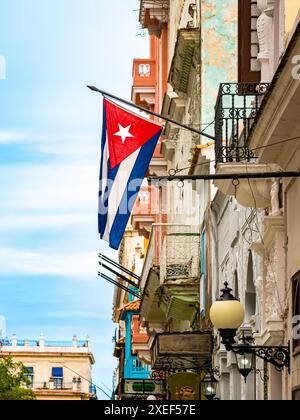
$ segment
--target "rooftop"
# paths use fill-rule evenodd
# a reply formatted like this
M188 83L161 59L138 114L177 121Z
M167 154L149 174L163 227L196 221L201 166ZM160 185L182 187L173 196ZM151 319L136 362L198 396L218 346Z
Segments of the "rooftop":
M15 334L10 338L0 338L0 347L10 347L17 348L26 347L33 348L37 347L42 348L48 347L46 348L84 348L91 349L91 343L89 337L85 340L79 340L75 334L71 340L67 341L53 341L45 340L45 338L42 334L37 340L21 339L17 339L17 336Z
M121 312L122 311L138 311L140 308L141 300L136 300L127 304L118 310Z

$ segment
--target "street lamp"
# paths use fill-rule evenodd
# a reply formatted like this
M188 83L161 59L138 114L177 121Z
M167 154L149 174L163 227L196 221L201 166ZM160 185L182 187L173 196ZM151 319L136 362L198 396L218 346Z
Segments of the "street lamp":
M213 373L207 373L202 382L203 389L203 393L206 399L209 400L214 400L215 396L216 398L218 382L215 377Z
M220 299L213 304L210 311L210 318L215 328L219 330L222 341L227 351L231 351L235 353L239 372L244 376L245 380L251 371L254 369L256 356L273 365L280 370L287 367L290 374L290 351L289 346L261 346L249 345L254 342L253 337L245 337L245 334L242 335L242 343L238 344L235 340L237 331L243 323L245 315L244 309L240 302L232 295L232 289L228 288L228 283L226 282Z
M246 347L242 351L235 353L237 364L238 371L239 371L241 375L245 378L245 383L248 376L254 368L255 364L255 356L253 352L252 352L250 348L248 353Z
M244 309L239 300L235 298L232 294L232 289L229 288L227 282L225 282L225 288L221 290L222 294L219 300L216 301L212 306L210 310L210 318L215 328L219 330L222 342L225 346L227 351L231 351L231 345L235 343L234 337L235 338L237 329L241 326L244 320L245 314Z

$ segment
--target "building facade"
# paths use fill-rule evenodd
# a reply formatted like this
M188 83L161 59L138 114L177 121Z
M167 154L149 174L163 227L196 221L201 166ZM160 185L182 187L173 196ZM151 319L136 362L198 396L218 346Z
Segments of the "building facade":
M22 362L28 371L28 379L31 381L27 387L33 390L38 400L86 400L97 399L96 389L92 381L92 367L95 362L92 352L90 340L80 341L75 335L71 341L47 341L42 334L38 340L18 340L15 334L11 339L3 340L1 350L1 357L12 357L15 362Z
M298 399L299 380L297 376L297 345L293 336L298 311L297 278L297 257L291 253L298 247L294 241L298 221L288 212L289 185L297 185L296 179L284 180L274 179L251 179L240 180L235 184L230 180L216 181L217 193L213 201L211 218L214 222L215 241L214 245L218 268L212 277L212 293L213 301L219 297L219 290L226 280L245 308L245 330L254 335L256 346L288 346L290 352L291 368L280 371L270 364L256 357L256 370L250 375L246 385L237 374L235 358L221 346L217 349L216 356L221 372L221 394L224 399L262 399L279 400ZM222 81L216 105L216 141L215 150L216 170L218 174L253 173L298 170L298 166L292 163L297 158L296 123L291 121L296 110L298 77L293 74L293 61L299 52L296 47L299 34L299 2L279 1L264 1L250 2L244 1L239 3L238 80ZM280 97L274 97L274 92L280 85L283 89ZM297 190L293 190L293 209L297 204ZM278 126L273 123L274 109L278 110L277 121ZM283 73L286 78L286 86L278 79ZM293 132L280 130L287 123ZM284 143L290 138L294 138L293 146ZM290 121L283 114L289 109ZM269 112L269 120L263 118ZM266 144L264 135L270 140Z
M141 192L121 249L120 258L124 267L132 266L124 255L138 243L142 249L139 270L140 280L137 285L141 298L132 317L145 334L142 349L135 346L137 358L149 364L149 376L166 379L167 399L203 399L200 383L206 372L218 373L219 388L218 397L224 400L300 399L299 359L300 272L298 229L299 188L297 178L275 178L180 182L161 184L159 188L145 185ZM299 171L299 124L298 120L300 67L299 18L300 1L234 0L225 1L215 0L140 0L140 23L150 34L150 59L135 59L132 100L136 103L213 137L214 141L168 122L149 169L149 175L246 174L285 171ZM233 353L226 350L210 321L209 312L211 306L219 297L224 282L228 283L245 309L245 321L237 335L252 334L258 346L287 346L290 351L290 369L277 369L259 357L255 357L255 365L246 382L238 370L237 361ZM116 291L122 298L115 302L115 311L128 303L125 293ZM133 245L125 245L129 234ZM125 325L123 331L125 342L127 337ZM131 312L125 311L120 319Z

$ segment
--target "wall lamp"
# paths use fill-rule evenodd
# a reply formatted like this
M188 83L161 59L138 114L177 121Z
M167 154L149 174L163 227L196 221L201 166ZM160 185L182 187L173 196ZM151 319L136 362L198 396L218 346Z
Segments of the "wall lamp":
M213 372L208 372L204 378L201 382L202 390L204 397L205 395L206 400L214 400L217 394L217 390L219 382L218 381L215 377Z
M240 301L233 296L227 282L224 284L225 288L221 290L222 294L220 298L213 304L210 310L210 318L215 328L219 331L222 341L227 351L231 351L235 353L238 369L245 379L253 369L255 365L255 357L258 357L269 363L273 364L277 369L282 370L285 366L290 374L290 351L289 346L259 346L251 345L254 341L253 337L247 337L243 334L242 343L237 343L235 339L237 331L241 326L244 321L245 315L244 309Z

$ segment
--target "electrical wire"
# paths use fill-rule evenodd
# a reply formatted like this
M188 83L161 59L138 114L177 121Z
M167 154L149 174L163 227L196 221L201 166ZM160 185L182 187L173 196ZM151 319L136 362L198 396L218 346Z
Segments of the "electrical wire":
M187 127L193 127L206 126L205 130L211 126L215 121L214 119L212 122L208 123L191 124L187 125ZM188 128L182 128L180 127L177 129L182 130L188 130Z
M296 136L298 137L293 137L289 138L276 142L269 144L270 145L261 146L251 149L249 149L249 151L254 152L258 150L266 149L272 147L278 146L278 145L297 140L298 139L300 139L300 136ZM175 171L175 175L185 170L192 169L196 167L202 166L214 163L216 163L216 160L210 160L207 162L201 163L192 165L187 167L174 170ZM245 162L245 160L241 160L240 164L241 163Z
M89 383L97 388L102 392L110 399L111 399L111 396L107 394L104 390L93 382L86 378L81 375L77 372L72 369L64 364L60 362L61 366L62 366L68 370L72 372L82 379Z
M252 149L248 149L251 151L255 151L272 147L285 143L299 139L300 139L300 136L296 136L298 137L294 137L283 140L276 142L270 144L265 146L260 146Z

